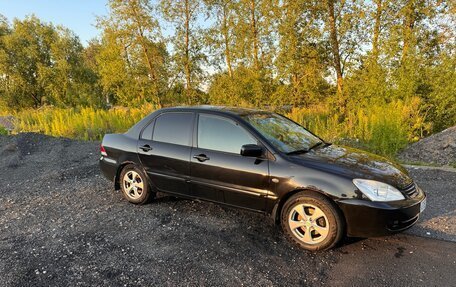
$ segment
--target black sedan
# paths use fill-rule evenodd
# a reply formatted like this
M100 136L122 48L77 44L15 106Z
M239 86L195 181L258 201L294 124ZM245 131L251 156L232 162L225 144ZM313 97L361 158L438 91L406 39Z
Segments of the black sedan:
M381 157L351 148L333 145L324 141L298 124L279 114L258 110L224 107L200 106L168 108L156 111L145 117L124 134L106 134L102 142L100 164L103 174L114 183L116 189L121 189L126 199L134 204L142 204L153 198L158 191L189 198L197 198L269 214L276 223L280 224L287 238L301 247L310 250L328 249L336 245L343 236L367 237L384 235L402 231L412 226L426 206L426 195L413 181L402 167Z

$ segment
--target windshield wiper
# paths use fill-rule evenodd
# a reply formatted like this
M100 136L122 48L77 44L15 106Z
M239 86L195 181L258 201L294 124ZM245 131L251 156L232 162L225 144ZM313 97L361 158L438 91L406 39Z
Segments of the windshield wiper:
M323 143L324 142L320 141L318 142L309 148L308 150L311 150L323 144Z
M293 155L306 153L315 148L323 144L325 142L320 141L310 147L306 149L300 149L286 153L288 155ZM329 143L325 143L325 147L326 146L332 145Z
M288 155L294 155L301 154L309 152L309 149L300 149L296 150L286 153Z

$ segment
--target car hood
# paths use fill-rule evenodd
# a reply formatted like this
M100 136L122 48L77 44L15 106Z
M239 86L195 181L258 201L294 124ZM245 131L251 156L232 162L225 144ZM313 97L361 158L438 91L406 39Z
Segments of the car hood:
M348 147L333 145L315 149L303 154L291 156L292 161L298 164L322 170L351 178L359 178L376 180L387 183L397 188L402 189L409 185L412 181L407 172L402 166L377 155L356 149Z

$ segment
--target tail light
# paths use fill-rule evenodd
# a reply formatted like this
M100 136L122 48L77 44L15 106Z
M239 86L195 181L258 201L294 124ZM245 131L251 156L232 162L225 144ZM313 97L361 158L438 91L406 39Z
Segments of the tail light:
M105 149L103 145L100 145L100 151L102 156L107 156L106 150Z

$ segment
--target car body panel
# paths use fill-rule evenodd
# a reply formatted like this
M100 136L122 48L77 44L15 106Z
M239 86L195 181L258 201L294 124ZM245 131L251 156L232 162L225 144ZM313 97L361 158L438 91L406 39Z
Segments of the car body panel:
M286 155L277 150L254 128L241 117L249 113L268 113L263 111L235 108L201 106L168 108L156 111L147 116L123 134L106 134L102 143L108 155L100 157L100 167L106 177L117 182L121 166L126 163L134 163L144 168L156 189L188 197L198 198L271 214L275 220L279 217L283 203L293 194L302 190L310 190L320 193L329 198L338 206L346 221L348 234L352 236L373 236L392 233L410 227L419 214L420 203L425 199L425 194L420 190L415 198L407 198L398 202L373 202L366 198L351 181L355 178L371 179L387 183L401 190L414 182L401 166L376 155L348 147L324 144L306 153L295 155ZM258 144L264 148L264 155L256 158L197 148L197 117L199 113L219 115L235 121L258 140ZM181 146L140 139L141 131L158 116L167 112L192 112L196 114L191 146ZM153 149L148 152L141 151L138 147L148 143ZM200 161L193 157L203 154L210 160ZM396 220L399 227L394 226Z
M387 183L398 188L402 188L410 184L412 180L408 175L407 171L399 165L379 156L360 150L343 146L332 145L318 148L304 154L290 157L292 161L304 166L310 167L314 169L324 170L326 172L336 174L353 179L356 178L371 179Z
M240 155L203 149L194 148L192 152L191 165L191 182L193 191L192 195L202 198L207 198L211 200L223 201L227 204L233 205L250 209L265 211L265 198L269 193L270 184L269 180L268 159L260 159L248 157L244 157ZM201 162L192 156L202 154L207 155L208 160Z
M418 220L420 213L420 209L422 202L426 199L426 195L422 190L418 188L418 196L413 199L390 202L373 202L364 200L354 199L341 200L337 202L343 213L347 223L347 235L357 237L370 237L387 235L399 232L411 227Z
M190 176L190 166L189 162L191 151L191 147L166 143L140 139L138 142L138 147L137 152L141 163L155 187L160 191L188 195L190 191L188 183ZM152 149L146 152L139 148L144 145L149 145Z

